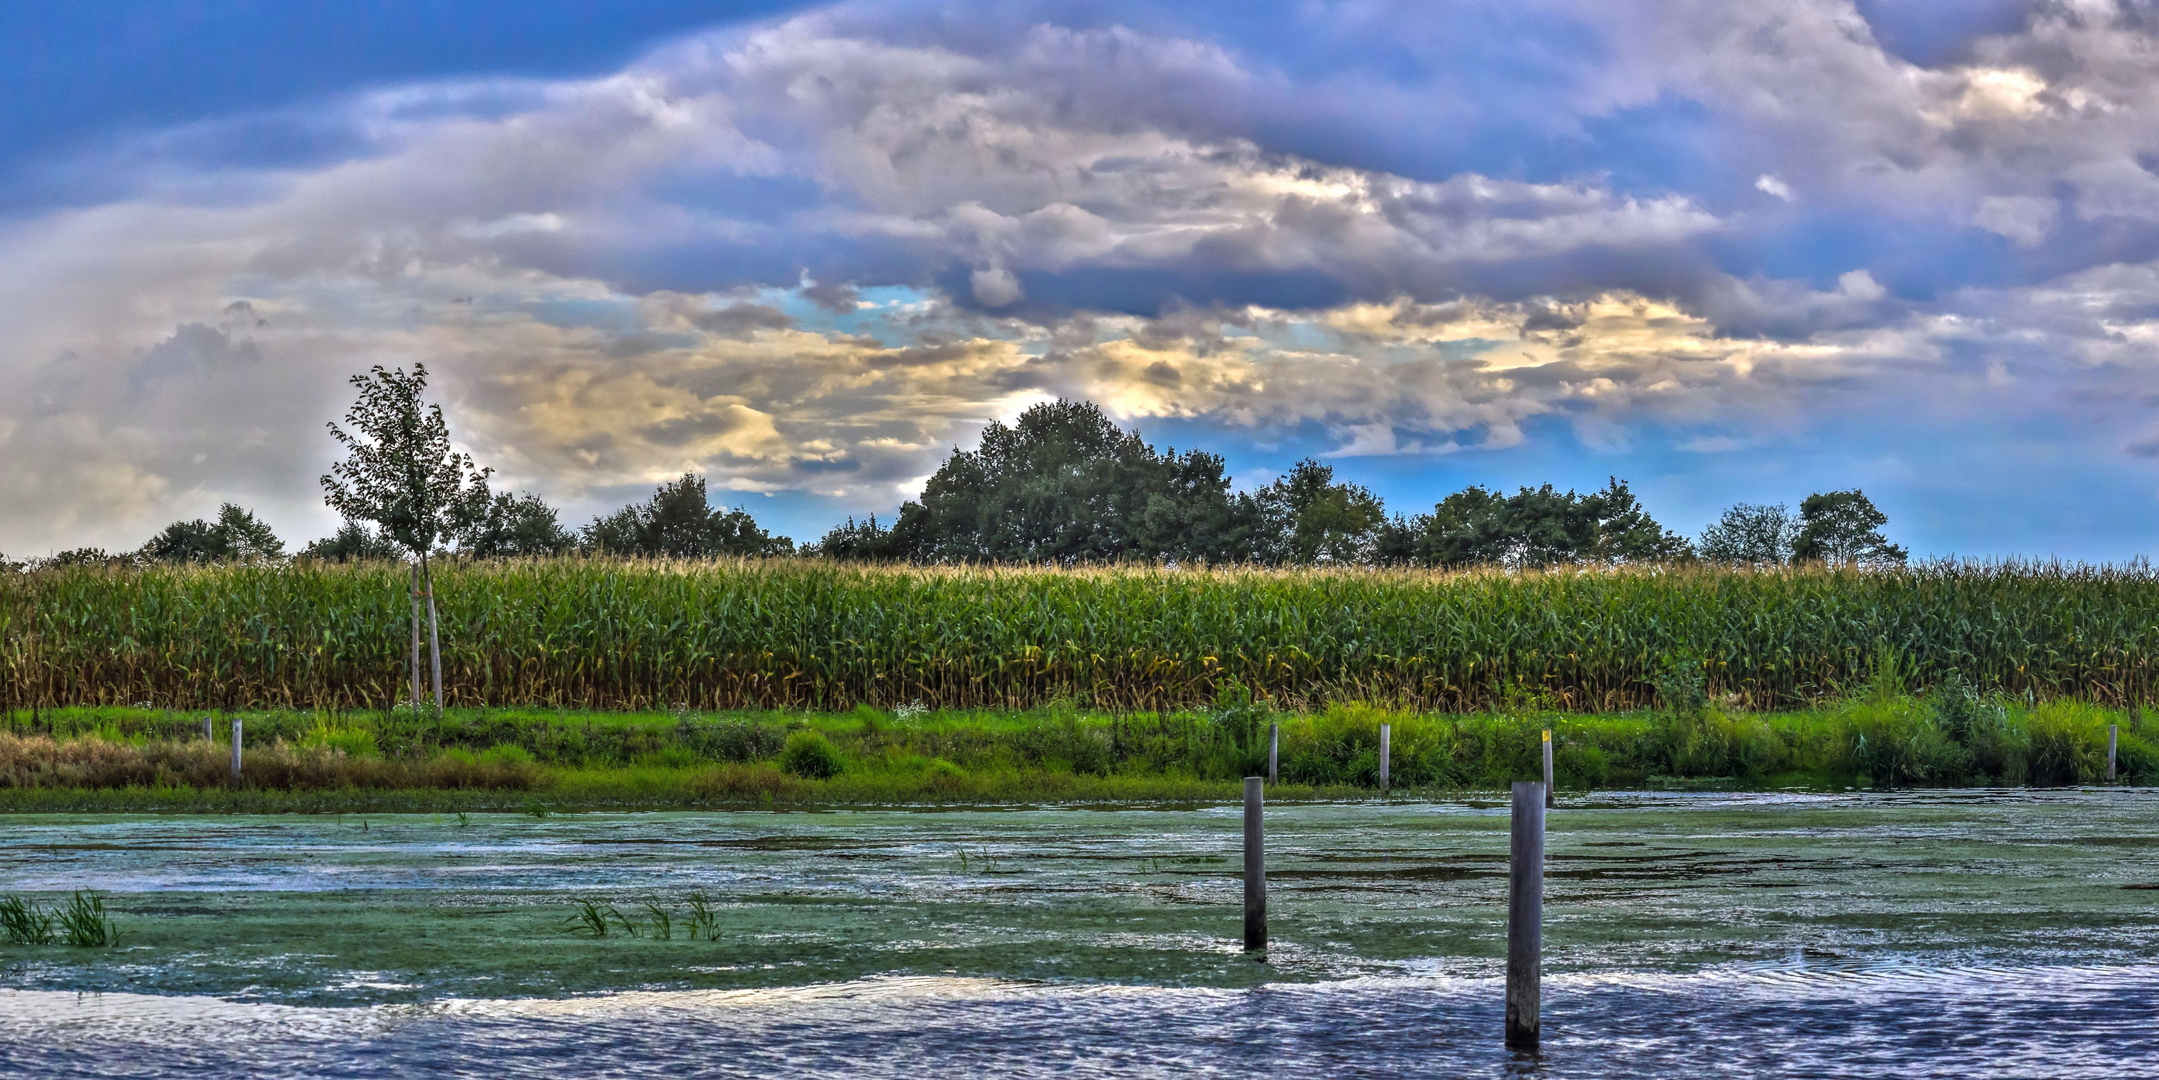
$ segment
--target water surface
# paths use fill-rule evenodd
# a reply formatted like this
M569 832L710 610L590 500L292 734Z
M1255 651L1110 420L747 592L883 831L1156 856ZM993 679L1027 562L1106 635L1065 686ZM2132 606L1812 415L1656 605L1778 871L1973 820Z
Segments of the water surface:
M1546 1043L1541 1057L1514 1057L1497 1047L1504 926L1506 811L1497 805L1421 804L1274 807L1269 814L1272 949L1263 964L1240 954L1237 808L351 817L0 817L0 888L49 895L89 886L110 894L124 938L116 950L0 947L0 1070L21 1075L1026 1075L1431 1074L1588 1076L2159 1075L2159 888L2159 796L2119 791L1607 797L1554 810L1548 837ZM581 935L571 918L579 897L610 905L638 922L641 937ZM719 940L688 940L682 921L693 893L719 912ZM673 917L673 936L659 940L648 900Z

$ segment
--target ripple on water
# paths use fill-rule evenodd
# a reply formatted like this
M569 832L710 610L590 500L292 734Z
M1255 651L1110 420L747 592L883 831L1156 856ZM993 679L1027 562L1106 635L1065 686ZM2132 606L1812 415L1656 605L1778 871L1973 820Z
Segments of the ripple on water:
M1510 1056L1497 1046L1500 982L1489 978L1375 978L1237 989L1038 983L947 977L883 978L807 986L678 992L631 992L562 999L455 999L414 1006L312 1008L195 998L0 990L0 1073L45 1076L315 1075L320 1076L480 1075L950 1077L1118 1076L1399 1075L1941 1077L2000 1076L2159 1077L2159 967L1911 968L1859 970L1722 970L1689 975L1622 973L1563 975L1547 979L1546 1046L1540 1058Z

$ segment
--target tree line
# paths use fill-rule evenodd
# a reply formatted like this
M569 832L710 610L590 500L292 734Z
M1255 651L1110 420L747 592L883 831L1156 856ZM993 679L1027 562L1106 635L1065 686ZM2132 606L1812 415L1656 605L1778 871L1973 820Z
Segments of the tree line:
M956 450L888 525L850 520L798 554L852 561L1077 565L1134 559L1179 564L1502 566L1533 569L1571 563L1659 563L1699 558L1738 563L1805 561L1902 562L1906 555L1879 532L1887 518L1858 490L1811 495L1794 516L1785 506L1736 505L1696 543L1659 526L1618 478L1586 495L1546 485L1508 495L1476 485L1445 497L1428 513L1392 516L1369 488L1335 479L1332 467L1308 458L1257 492L1233 492L1222 457L1202 451L1159 451L1088 402L1059 401L1031 407L1010 425L991 423L974 451ZM790 539L769 534L744 509L713 509L704 479L691 473L659 486L651 498L595 519L573 535L538 495L491 490L491 472L455 450L441 408L425 400L426 371L377 367L350 380L359 393L340 424L326 425L347 456L320 478L327 504L345 518L338 532L304 547L298 557L321 560L399 559L410 562L409 693L415 708L427 701L426 671L438 715L445 701L432 568L442 558L544 557L574 553L681 558L778 556L798 553ZM134 553L116 556L91 548L62 553L43 563L268 561L284 558L284 543L250 511L227 502L214 520L175 521Z
M425 368L408 373L377 368L352 380L361 393L343 427L329 426L349 456L323 478L327 502L346 518L338 532L302 547L297 557L322 560L409 559L424 579L431 559L593 555L692 558L800 555L846 561L1076 565L1133 560L1183 564L1550 568L1563 565L1704 561L1729 565L1903 563L1908 552L1885 538L1886 517L1859 489L1811 494L1798 506L1740 503L1692 540L1658 524L1620 478L1586 494L1544 485L1515 492L1470 485L1416 514L1391 513L1371 489L1335 478L1333 467L1309 458L1258 491L1234 491L1222 457L1203 451L1159 450L1088 402L1059 401L1035 405L1010 424L991 423L974 450L956 450L890 521L849 519L809 546L767 532L744 508L713 508L704 477L689 473L660 485L650 497L571 530L539 495L491 490L489 472L453 450L440 409L424 402ZM252 513L228 502L215 519L174 522L132 554L80 548L41 562L49 564L131 561L234 562L284 558L284 544Z
M810 549L823 557L921 563L996 562L1067 565L1128 559L1190 563L1542 568L1577 563L1659 563L1704 559L1733 565L1808 562L1902 563L1908 554L1881 534L1887 519L1860 490L1814 494L1795 513L1783 505L1740 504L1728 510L1697 542L1662 527L1619 478L1586 495L1547 484L1509 494L1476 485L1448 495L1427 512L1390 515L1379 496L1363 486L1336 479L1331 466L1309 458L1257 492L1233 492L1222 457L1202 451L1160 452L1088 402L1059 401L1034 406L1009 425L992 423L975 451L955 451L889 524L848 520Z

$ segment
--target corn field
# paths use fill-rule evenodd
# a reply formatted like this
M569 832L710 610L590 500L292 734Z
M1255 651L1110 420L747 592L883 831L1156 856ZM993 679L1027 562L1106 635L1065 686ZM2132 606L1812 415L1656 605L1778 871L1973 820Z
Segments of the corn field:
M1121 569L866 568L801 560L683 563L559 560L445 566L437 577L446 682L452 703L621 709L876 706L1027 707L1060 700L1123 712L1177 708L1211 700L1231 680L1286 707L1353 698L1438 710L1525 704L1576 710L1614 710L1654 703L1656 679L1673 664L1700 664L1710 691L1759 709L1801 705L1886 671L1916 690L1954 670L1982 689L2121 704L2150 700L2159 645L2159 578L2146 569L2023 564L1940 564L1897 570L1589 570L1546 573ZM300 563L209 568L60 568L0 576L0 650L6 707L145 703L165 707L383 708L403 698L408 633L407 571L396 566Z

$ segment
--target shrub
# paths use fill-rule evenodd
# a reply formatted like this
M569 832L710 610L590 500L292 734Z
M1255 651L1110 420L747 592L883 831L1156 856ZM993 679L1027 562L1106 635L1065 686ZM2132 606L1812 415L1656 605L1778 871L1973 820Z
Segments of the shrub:
M800 793L800 783L769 764L728 763L693 775L688 782L689 789L697 798L710 801L771 800L791 798Z
M1702 664L1696 657L1668 657L1654 682L1658 700L1666 710L1681 716L1698 716L1706 712L1709 702L1706 679Z
M824 735L813 730L801 730L788 735L781 757L781 766L784 771L795 776L814 779L825 779L838 775L843 769L843 762L839 752Z
M923 789L942 798L948 798L965 794L969 786L969 776L965 769L948 760L940 758L933 760L925 771Z
M535 764L534 756L523 747L515 744L496 744L477 756L480 763L499 766L531 766Z

